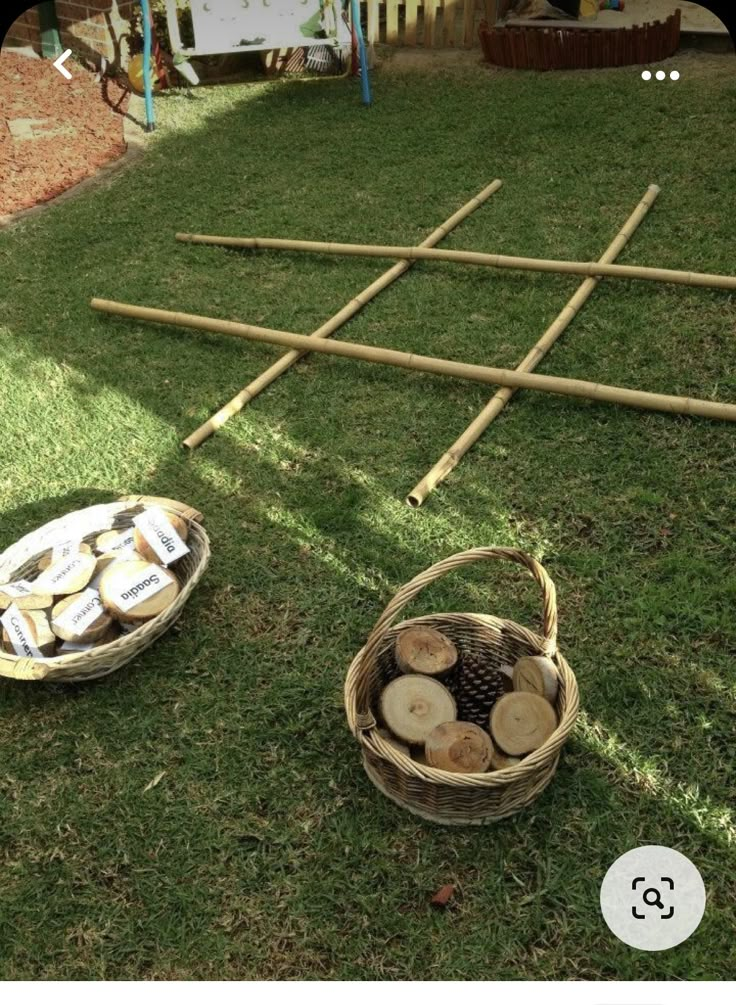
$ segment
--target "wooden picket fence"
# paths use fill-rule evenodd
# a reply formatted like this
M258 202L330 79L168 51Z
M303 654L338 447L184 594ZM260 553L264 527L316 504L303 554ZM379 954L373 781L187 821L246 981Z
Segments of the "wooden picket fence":
M367 25L367 40L369 44L382 43L391 45L422 46L426 48L472 48L479 45L478 24L482 19L494 25L499 12L500 0L360 0L362 22Z

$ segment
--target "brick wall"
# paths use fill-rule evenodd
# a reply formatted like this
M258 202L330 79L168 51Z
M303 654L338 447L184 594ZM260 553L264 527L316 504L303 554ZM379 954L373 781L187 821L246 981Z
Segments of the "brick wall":
M66 48L71 48L75 57L89 59L98 62L101 55L109 61L125 65L128 57L127 46L124 37L129 30L129 21L135 5L135 0L56 0L56 12L59 23L62 44ZM32 44L36 51L40 51L40 41L37 10L32 9L18 19L11 27L5 41L15 44Z
M32 46L34 50L40 54L41 48L38 15L36 9L32 8L26 12L13 22L2 43L25 46Z

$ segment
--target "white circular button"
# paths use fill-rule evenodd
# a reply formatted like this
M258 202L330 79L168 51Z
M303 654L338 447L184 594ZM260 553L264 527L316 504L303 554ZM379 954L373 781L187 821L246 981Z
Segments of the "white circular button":
M666 78L666 74L664 71L660 70L656 72L656 79L660 81L664 80Z
M672 81L676 81L680 79L680 75L679 71L675 70L673 70L670 74L670 78Z
M648 70L644 70L641 75L643 80L647 81L651 80L652 76L652 72Z
M705 909L706 895L700 872L686 856L671 848L653 845L635 848L619 857L608 870L601 886L600 900L603 917L611 931L623 942L634 948L651 951L660 951L672 948L684 941L698 928Z

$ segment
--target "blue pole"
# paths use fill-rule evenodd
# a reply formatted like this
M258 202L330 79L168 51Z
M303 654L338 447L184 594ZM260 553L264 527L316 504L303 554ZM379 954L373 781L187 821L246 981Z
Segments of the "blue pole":
M144 46L143 55L143 73L145 100L146 122L146 132L152 132L155 128L155 120L152 95L151 62L151 56L152 42L150 20L149 0L140 0L143 29Z
M362 98L363 102L366 106L370 105L372 101L367 56L360 18L359 0L351 0L351 17L356 34L358 44Z

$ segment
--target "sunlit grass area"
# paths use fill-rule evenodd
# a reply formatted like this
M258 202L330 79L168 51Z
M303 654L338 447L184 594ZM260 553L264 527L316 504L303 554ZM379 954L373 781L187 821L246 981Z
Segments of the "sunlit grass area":
M735 66L732 57L682 57L678 85L644 85L635 71L534 75L458 66L430 74L377 72L374 108L363 110L354 82L225 86L157 100L159 128L145 155L107 183L0 234L1 547L66 510L133 492L181 498L205 512L213 559L178 628L131 666L88 687L0 683L0 977L253 977L567 979L722 979L734 975L736 832L733 761L736 692L734 427L522 392L420 511L407 508L403 498L490 397L478 386L324 357L305 359L193 454L179 442L279 355L274 348L94 314L87 304L98 296L310 333L379 275L388 262L268 253L241 254L175 243L176 230L400 244L417 242L497 176L505 186L443 242L448 247L574 259L598 258L653 181L663 192L620 261L733 274ZM559 588L561 646L578 677L583 712L554 782L532 809L488 829L441 829L405 814L370 786L343 717L340 692L348 664L397 586L440 557L475 545L520 546L542 559ZM605 280L539 371L649 390L736 401L734 303L728 293ZM343 329L345 339L499 366L516 366L578 286L576 278L426 264L418 264ZM669 952L648 954L627 948L609 933L599 912L599 885L613 859L638 844L669 844L691 857L703 874L709 900L702 926L689 941ZM493 565L441 581L410 610L479 610L539 626L539 597L517 569ZM428 899L443 883L457 883L457 900L444 915L430 911Z

